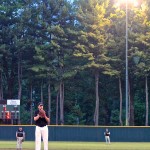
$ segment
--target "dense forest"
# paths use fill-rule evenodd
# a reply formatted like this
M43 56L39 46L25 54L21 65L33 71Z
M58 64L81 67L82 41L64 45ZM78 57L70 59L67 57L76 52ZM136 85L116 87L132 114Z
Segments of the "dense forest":
M51 124L82 125L125 125L126 102L125 101L125 79L126 61L125 57L126 41L126 4L118 0L74 0L73 2L68 0L0 0L0 100L17 99L21 99L21 124L34 124L33 119L34 112L37 107L37 103L41 100L44 104L44 108L48 113L51 118ZM132 1L128 3L128 56L129 88L129 111L128 113L130 126L148 126L150 117L149 106L149 94L150 54L150 4L149 0L140 0L136 5Z

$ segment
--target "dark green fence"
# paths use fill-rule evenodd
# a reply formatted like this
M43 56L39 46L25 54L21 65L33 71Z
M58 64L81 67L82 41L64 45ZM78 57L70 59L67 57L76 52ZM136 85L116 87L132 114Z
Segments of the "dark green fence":
M105 141L104 136L104 132L106 128L108 128L111 133L111 142L150 142L150 129L149 127L104 127L98 126L100 127L88 126L49 126L49 141L78 141L97 142L103 142ZM16 140L16 135L15 135L18 128L18 126L0 126L0 140ZM26 140L29 141L34 141L35 137L35 126L22 126L26 134Z

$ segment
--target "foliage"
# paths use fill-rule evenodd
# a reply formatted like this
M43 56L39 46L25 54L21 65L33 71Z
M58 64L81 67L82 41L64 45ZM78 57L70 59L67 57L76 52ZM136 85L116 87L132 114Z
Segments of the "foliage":
M119 8L115 7L111 0L76 0L73 2L66 0L36 0L32 1L12 0L2 0L0 6L0 99L16 99L20 97L19 94L21 94L21 124L29 124L31 121L31 101L33 104L33 112L38 102L44 100L45 108L51 112L51 123L55 125L56 119L56 99L59 94L58 112L60 113L60 108L64 110L64 118L65 124L78 124L92 125L96 121L93 119L96 115L98 125L119 125L119 94L118 78L120 78L123 86L121 88L123 95L123 115L123 122L125 122L125 89L124 85L125 81L125 19L126 16L125 9L123 5ZM149 82L150 64L150 29L150 12L149 8L150 4L148 0L144 0L137 8L131 7L128 10L128 56L129 64L128 68L130 80L129 81L131 89L130 96L134 110L132 113L135 119L134 121L135 125L144 125L146 112L150 109L145 106L149 99L144 95L148 95L148 91L145 92L145 77ZM62 82L65 90L61 94L64 99L64 105L60 105L60 98L59 87ZM51 109L48 101L51 97ZM47 91L50 85L51 92Z

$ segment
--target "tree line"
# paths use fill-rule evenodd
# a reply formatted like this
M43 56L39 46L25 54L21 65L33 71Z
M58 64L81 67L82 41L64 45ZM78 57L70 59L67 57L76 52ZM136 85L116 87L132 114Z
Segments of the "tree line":
M84 125L125 125L125 113L126 109L125 104L125 66L126 62L125 58L126 40L125 42L126 30L126 9L124 3L118 3L112 0L75 0L72 2L65 0L1 0L0 9L0 100L17 99L21 99L21 124L33 124L33 115L39 101L43 102L48 113L51 118L51 124L66 124L73 125L77 124ZM129 92L129 110L128 114L129 118L129 126L142 125L149 126L149 94L148 89L149 85L150 61L150 13L149 8L150 4L148 0L144 0L135 7L130 1L128 5L128 50Z

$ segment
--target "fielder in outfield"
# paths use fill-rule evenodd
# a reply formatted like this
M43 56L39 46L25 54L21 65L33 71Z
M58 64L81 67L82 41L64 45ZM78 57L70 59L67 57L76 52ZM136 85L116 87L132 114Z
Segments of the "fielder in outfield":
M105 132L104 132L106 144L109 143L110 145L110 133L108 129L107 128Z
M47 126L50 121L50 119L47 113L47 112L44 111L43 107L43 103L41 102L39 103L38 104L38 109L39 110L35 111L34 119L36 127L35 130L35 150L41 150L41 137L42 137L44 145L44 150L48 150L48 126Z
M22 143L25 139L25 132L24 132L22 127L19 127L17 131L16 132L17 146L17 150L22 150Z

